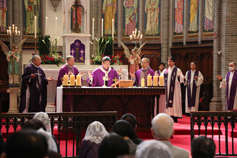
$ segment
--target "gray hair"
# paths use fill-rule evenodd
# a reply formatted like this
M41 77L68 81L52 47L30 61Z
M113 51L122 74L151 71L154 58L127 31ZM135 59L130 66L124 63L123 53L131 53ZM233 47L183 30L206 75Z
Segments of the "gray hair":
M154 131L154 134L160 139L169 139L171 137L173 130L173 126L174 122L172 118L168 115L164 113L161 113L159 114L153 118L151 124L152 122L152 127Z
M41 58L40 57L39 55L33 55L32 60L32 61L36 60L37 57Z
M147 57L143 57L142 60L146 59L149 64L150 62L150 61Z
M233 61L228 64L233 63L236 67L236 62Z
M70 58L74 58L74 56L70 55L66 57L67 62Z

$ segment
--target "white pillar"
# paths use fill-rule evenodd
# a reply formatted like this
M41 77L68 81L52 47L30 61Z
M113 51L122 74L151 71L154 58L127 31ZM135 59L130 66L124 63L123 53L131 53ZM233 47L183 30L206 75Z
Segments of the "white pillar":
M10 96L9 109L8 113L17 113L19 112L17 106L18 105L17 98L20 91L20 87L10 87L7 91L8 94L9 92Z

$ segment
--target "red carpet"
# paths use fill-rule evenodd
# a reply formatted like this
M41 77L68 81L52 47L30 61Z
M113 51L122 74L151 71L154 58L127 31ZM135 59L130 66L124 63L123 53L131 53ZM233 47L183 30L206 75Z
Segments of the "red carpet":
M174 124L175 133L172 139L170 140L173 145L183 148L189 151L190 152L191 151L190 134L190 117L188 117L184 115L182 119L178 119L178 123ZM67 155L69 157L73 155L73 140L72 142L73 135L69 133L68 138L69 140L67 144L67 154L66 151L66 140L65 142L66 135L61 133L60 137L61 141L60 142L60 151L62 155L63 156ZM232 131L230 126L229 125L228 136L228 152L231 153L233 148L235 149L235 154L237 154L237 129L236 127L233 131L233 141L232 138ZM221 153L225 153L226 152L225 145L225 130L224 126L221 126L220 147ZM216 146L216 153L219 153L219 138L218 133L219 133L217 124L216 126L215 124L213 131L214 139ZM138 137L144 140L153 139L151 133L149 132L137 132ZM212 131L210 126L209 124L207 132L209 138L210 137L211 138ZM56 137L57 139L58 135L58 129L55 125L53 133ZM201 134L201 135L205 135L204 126L202 125L200 130ZM4 126L1 131L4 137L6 137L6 130ZM194 129L195 131L195 137L197 137L198 131L197 124ZM76 155L76 142L75 140L74 152ZM13 128L10 128L9 132L11 133L13 132ZM234 146L232 148L232 141L234 142ZM84 134L82 134L82 139L84 136ZM20 130L20 128L17 129Z

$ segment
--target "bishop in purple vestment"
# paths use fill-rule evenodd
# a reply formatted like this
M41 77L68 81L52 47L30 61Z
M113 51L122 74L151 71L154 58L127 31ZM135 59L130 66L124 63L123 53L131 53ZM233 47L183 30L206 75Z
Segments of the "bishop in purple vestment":
M141 79L144 78L145 80L145 87L147 83L147 76L150 75L153 77L155 74L155 72L150 68L149 63L149 59L145 57L143 58L142 58L141 62L141 66L142 68L137 71L136 71L135 75L131 75L131 76L134 81L135 85L140 86L141 86Z
M66 58L67 64L62 67L59 71L57 83L57 87L62 85L63 76L66 74L70 77L71 74L72 76L72 74L76 76L76 75L80 74L79 75L84 75L81 73L79 73L78 69L75 67L74 66L74 57L70 55L71 56L69 56ZM72 97L68 96L67 95L66 103L67 101L66 109L67 110L63 112L69 112L70 108L70 98ZM55 106L57 106L56 103L55 101Z
M92 74L89 71L88 73L89 77L87 81L93 87L100 87L105 86L110 87L114 82L115 84L115 80L119 80L119 75L114 69L110 67L110 63L111 59L107 56L104 56L102 60L102 66L101 66L93 71Z
M22 80L21 93L20 97L21 97L20 107L19 112L34 112L45 111L45 108L47 104L47 87L48 81L54 80L50 77L46 79L44 71L40 68L41 60L41 59L38 55L34 55L32 58L32 63L28 66L25 68L24 73L22 76Z

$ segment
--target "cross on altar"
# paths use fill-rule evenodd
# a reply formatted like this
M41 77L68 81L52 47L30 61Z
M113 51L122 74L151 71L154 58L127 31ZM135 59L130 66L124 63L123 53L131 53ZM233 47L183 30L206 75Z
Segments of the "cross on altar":
M105 76L103 77L104 83L103 87L107 87L108 81L109 80L108 76Z
M115 83L115 89L117 87L116 84L116 83L118 80L116 76L113 80Z
M84 52L82 48L80 52L81 54L81 59L80 57L81 61L84 61L84 57L83 54Z
M72 48L71 53L71 55L74 55L74 51L75 52Z

